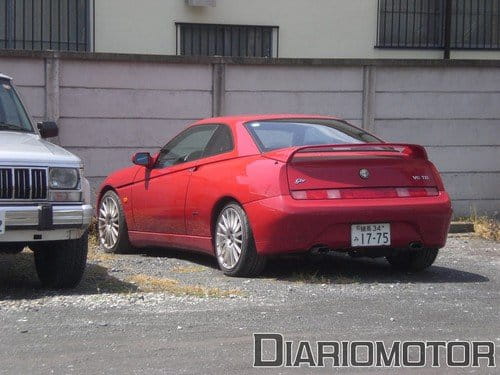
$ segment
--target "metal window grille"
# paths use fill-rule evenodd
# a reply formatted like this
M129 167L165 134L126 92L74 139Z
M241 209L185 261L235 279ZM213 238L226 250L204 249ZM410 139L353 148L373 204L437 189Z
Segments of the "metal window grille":
M279 28L275 26L226 25L212 24L176 23L177 37L177 54L191 56L226 56L249 57L278 57L278 50Z
M90 0L0 0L0 49L7 49L85 51L89 51L90 13Z
M450 47L454 49L500 49L500 0L451 0L450 13L446 14L446 0L379 0L377 47L390 48L444 48L446 17L450 17Z

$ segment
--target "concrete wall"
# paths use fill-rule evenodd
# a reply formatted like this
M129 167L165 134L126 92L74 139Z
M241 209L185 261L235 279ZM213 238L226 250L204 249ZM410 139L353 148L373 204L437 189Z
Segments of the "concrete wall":
M423 144L442 173L447 188L452 196L456 215L468 215L472 209L492 214L500 210L500 80L500 65L494 63L409 61L277 60L267 63L249 60L245 63L221 59L187 60L168 57L64 54L59 57L47 53L34 54L24 57L0 56L0 72L13 76L35 119L49 118L58 120L60 127L59 143L82 158L86 165L86 173L95 188L109 172L129 164L131 154L138 150L154 151L187 125L197 119L220 113L227 114L282 112L335 114L373 131L387 140Z
M175 55L176 51L176 37L175 22L238 24L278 26L280 31L279 50L280 57L293 58L409 58L438 59L443 57L443 51L433 50L375 49L377 30L377 0L217 0L216 7L189 7L184 0L143 0L139 2L132 0L95 0L95 52L106 52L157 54ZM500 59L500 51L453 51L451 58L470 59Z

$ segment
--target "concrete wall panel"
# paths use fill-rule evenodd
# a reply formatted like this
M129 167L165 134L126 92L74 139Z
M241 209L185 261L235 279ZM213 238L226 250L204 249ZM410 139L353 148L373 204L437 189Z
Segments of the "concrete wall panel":
M226 72L226 87L227 91L285 91L289 92L300 91L311 91L315 92L322 91L330 92L343 91L362 91L363 87L361 67L318 67L314 68L308 67L290 67L256 66L228 65Z
M104 179L107 175L116 170L128 166L132 166L131 157L135 152L136 150L128 148L80 148L68 147L67 149L84 160L86 176ZM158 151L155 149L141 149L142 151L153 152Z
M146 64L137 62L126 64L120 62L103 62L70 60L61 65L61 87L83 87L128 89L142 89L187 90L201 90L210 91L212 83L211 67L207 65L189 65L150 63Z
M43 87L45 84L45 65L43 59L30 59L8 58L4 57L0 59L0 72L13 78L14 82L17 86L38 86Z
M19 93L24 103L33 117L45 117L45 89L42 87L17 87Z
M60 127L59 141L63 144L70 147L108 147L113 148L117 147L146 148L159 147L163 145L170 139L195 120L171 120L139 119L135 120L129 119L103 119L81 118L62 118L59 123Z
M493 93L479 93L475 92L449 93L420 92L416 93L405 92L397 93L377 93L375 99L375 119L500 119L500 91Z
M94 117L103 118L143 118L156 119L160 118L181 119L187 119L207 117L211 114L211 94L207 92L148 90L91 89L73 88L61 88L61 117L84 117L89 118Z
M490 173L462 173L446 173L442 174L443 181L447 190L453 199L460 200L496 200L500 201L498 194L498 189L492 189L492 186L496 187L500 186L500 172Z
M399 119L395 120L379 120L375 121L375 133L387 141L416 143L428 146L457 145L500 145L500 120L487 120L475 119L465 120L461 119L447 120L422 120Z
M361 107L362 97L361 93L308 93L286 92L233 92L226 95L226 114L263 113L305 113L329 115L334 115L349 119L360 119L362 115Z
M399 92L404 91L413 92L417 91L434 92L470 92L474 91L481 92L493 91L497 92L500 91L500 69L492 67L463 67L445 68L425 67L419 68L397 67L378 67L377 71L376 92Z
M360 125L365 112L365 124L386 140L423 144L427 147L430 157L442 172L445 183L454 201L456 215L468 215L470 206L493 214L499 207L500 113L500 75L496 67L446 67L378 66L372 69L374 86L370 87L372 80L363 80L363 66L263 65L225 64L225 81L219 99L226 114L251 113L304 113L337 115ZM59 59L59 82L52 82L52 87L59 85L51 103L45 102L45 58L9 58L0 58L0 70L14 76L27 105L36 119L44 119L47 104L57 107L61 115L59 143L83 158L94 189L112 171L130 164L130 155L137 150L155 151L183 128L197 119L211 116L213 100L212 64L180 64L139 61L104 61Z

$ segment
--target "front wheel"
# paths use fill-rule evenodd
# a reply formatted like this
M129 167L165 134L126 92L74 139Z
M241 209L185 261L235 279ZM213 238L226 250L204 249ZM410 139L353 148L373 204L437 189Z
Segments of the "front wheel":
M43 286L45 287L57 289L72 288L77 286L81 280L86 266L87 255L88 251L88 233L86 232L80 239L59 241L47 243L33 244L32 249L34 252L35 263L38 276Z
M99 245L100 249L106 253L129 253L133 251L133 248L129 240L128 229L122 205L119 197L114 191L110 190L105 193L102 198L99 206L98 223Z
M393 267L400 270L411 271L421 271L431 266L434 262L438 254L439 250L437 249L421 249L417 250L414 250L403 252L396 254L387 256L386 259L391 265Z
M253 277L259 275L265 267L266 259L257 253L254 240L246 213L241 206L235 203L230 203L223 208L218 216L214 231L215 237L214 242L216 255L219 266L225 275L241 277Z

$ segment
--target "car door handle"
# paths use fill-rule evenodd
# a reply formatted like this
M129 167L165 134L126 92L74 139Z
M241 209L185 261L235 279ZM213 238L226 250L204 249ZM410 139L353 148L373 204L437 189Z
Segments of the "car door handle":
M197 171L198 167L199 166L195 166L189 169L190 172L194 172Z

